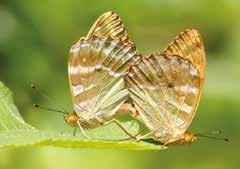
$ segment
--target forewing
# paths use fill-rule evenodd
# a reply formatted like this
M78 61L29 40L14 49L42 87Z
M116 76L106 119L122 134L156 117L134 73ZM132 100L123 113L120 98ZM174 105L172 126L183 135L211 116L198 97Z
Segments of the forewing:
M167 55L177 55L185 59L189 60L198 71L199 71L201 78L204 78L205 69L206 65L206 61L204 47L201 35L200 34L196 29L186 29L186 30L179 34L170 44L164 51Z
M104 119L111 118L115 113L119 107L127 98L128 92L124 87L123 77L127 72L131 64L138 58L136 53L134 49L130 46L126 45L120 40L116 40L109 37L107 38L92 36L88 39L83 38L71 48L69 56L68 71L70 86L74 108L77 114L82 117L88 117L86 116L96 115L100 118Z
M179 56L184 59L189 60L192 64L192 65L197 71L200 77L200 85L198 89L199 91L197 95L197 99L195 100L193 105L195 105L194 109L195 110L191 112L191 120L187 121L184 129L188 128L196 112L198 105L200 101L201 93L202 93L205 80L206 59L204 48L204 44L201 36L199 32L195 29L186 29L186 30L179 34L173 41L166 49L164 52L165 53L170 56L178 55ZM191 100L191 98L186 97L184 100L189 101L187 100ZM188 88L188 90L192 90L190 89Z
M129 89L131 97L139 113L140 118L147 126L151 130L155 132L158 136L163 138L169 135L176 136L183 134L190 122L198 104L198 98L201 92L199 89L201 82L200 75L196 68L194 68L190 61L184 59L178 56L169 56L162 54L152 55L147 58L142 60L139 64L132 66L128 75L126 76L125 81Z
M126 29L121 19L115 12L110 11L101 15L95 22L88 33L87 37L89 38L90 37L94 35L96 36L103 37L107 37L109 36L115 39L121 39L121 41L125 44L131 45L135 46L134 45L130 40L127 33Z

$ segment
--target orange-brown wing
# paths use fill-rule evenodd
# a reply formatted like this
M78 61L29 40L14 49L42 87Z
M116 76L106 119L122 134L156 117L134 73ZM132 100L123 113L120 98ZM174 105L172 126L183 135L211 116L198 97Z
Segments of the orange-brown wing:
M204 48L204 45L201 34L195 29L187 29L181 33L173 40L164 51L167 55L176 55L180 56L180 57L190 61L195 69L198 71L200 78L200 83L198 95L196 101L195 99L196 105L191 114L191 118L188 123L189 124L184 127L188 128L191 123L192 120L195 115L198 106L200 101L200 99L204 85L205 79L206 59Z
M205 79L204 78L205 69L206 65L206 61L204 47L201 35L200 34L196 29L186 29L186 30L179 34L168 46L163 52L169 55L177 55L181 57L190 61L193 65L199 71L201 78Z
M202 83L199 72L192 64L189 60L184 59L178 56L169 56L165 54L155 54L143 59L138 65L132 66L129 73L125 78L125 82L129 89L131 98L139 114L139 117L154 134L162 141L168 137L176 137L184 133L191 122L199 101L199 97L201 92L201 87Z
M130 40L127 33L126 29L121 19L115 12L110 11L101 15L95 22L90 29L88 33L87 38L88 38L94 35L96 36L103 37L107 37L109 36L115 39L121 39L121 40L124 44L133 45L134 45Z
M116 112L119 108L122 103L126 100L128 96L128 92L124 85L123 77L127 72L131 64L134 63L136 58L138 58L134 49L130 46L126 45L120 40L113 39L110 37L102 37L92 36L89 38L83 38L72 47L69 54L68 69L69 80L73 103L74 109L79 116L87 119L90 116L97 116L103 120L110 119Z

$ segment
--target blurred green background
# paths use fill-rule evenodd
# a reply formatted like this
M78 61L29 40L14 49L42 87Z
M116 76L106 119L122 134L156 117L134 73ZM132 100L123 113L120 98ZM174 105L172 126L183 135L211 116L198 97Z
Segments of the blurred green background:
M67 110L72 110L67 74L67 57L69 49L81 36L85 36L91 25L102 13L111 10L119 14L127 27L130 36L142 53L147 54L157 50L162 50L175 36L186 28L193 27L199 29L203 36L207 55L207 76L205 88L197 114L191 126L190 131L197 132L223 130L223 136L232 139L228 143L221 141L200 138L190 146L182 146L174 147L158 152L140 152L116 150L72 149L50 148L30 148L4 151L0 152L0 169L13 168L23 169L38 168L56 168L60 169L71 168L97 169L102 168L127 169L175 168L180 169L184 168L215 169L235 169L239 167L240 115L239 111L240 91L240 19L240 2L236 0L201 1L159 0L136 0L116 2L115 1L51 0L33 1L35 0L1 0L0 5L0 79L13 91L16 104L26 121L39 129L51 131L61 131L70 129L63 121L59 114L43 111L37 111L32 108L32 103L40 103L54 107L63 107ZM55 106L47 100L43 99L32 92L29 86L31 81L35 82L41 89L50 95L59 106Z

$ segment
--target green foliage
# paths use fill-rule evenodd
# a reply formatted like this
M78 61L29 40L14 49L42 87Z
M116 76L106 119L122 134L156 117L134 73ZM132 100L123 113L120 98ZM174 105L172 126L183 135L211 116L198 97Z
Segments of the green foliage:
M142 53L148 55L154 51L162 50L179 33L187 28L197 28L202 34L206 51L207 63L206 82L198 110L189 129L193 133L214 131L219 129L223 131L221 137L229 138L233 141L228 143L199 137L191 146L175 146L165 151L121 151L117 148L109 150L101 149L94 149L40 148L22 148L14 150L0 151L0 169L29 169L56 168L60 169L69 168L99 169L103 168L126 169L165 168L173 168L184 169L188 168L215 169L223 168L232 169L239 168L239 152L237 148L240 140L239 109L240 97L239 93L240 55L240 24L239 15L240 1L228 0L174 1L155 0L107 1L67 0L36 1L30 0L3 0L0 6L0 80L6 83L14 93L14 100L19 109L25 121L44 132L60 135L62 131L70 136L63 136L72 139L72 129L63 122L61 115L45 111L33 111L32 103L38 103L53 108L72 111L72 107L67 76L67 59L69 49L80 37L85 36L93 22L104 12L111 10L118 13L126 26L131 39ZM87 131L92 138L116 139L125 138L121 135L122 131L113 125ZM53 102L37 96L29 88L29 81L34 82L42 91L52 98ZM81 139L79 130L75 139ZM1 135L0 142L6 143ZM2 110L2 99L0 108Z
M165 148L158 145L143 142L139 143L132 141L115 141L93 140L87 140L79 137L67 136L59 134L54 135L42 132L31 126L25 122L19 113L17 107L14 105L13 100L11 93L8 88L6 88L0 81L0 149L14 148L18 147L35 146L54 146L58 147L81 148L114 148L132 150L160 150ZM111 130L111 126L106 129L101 131L105 133L101 133L100 134L98 130L98 135L111 135L111 132L115 132Z

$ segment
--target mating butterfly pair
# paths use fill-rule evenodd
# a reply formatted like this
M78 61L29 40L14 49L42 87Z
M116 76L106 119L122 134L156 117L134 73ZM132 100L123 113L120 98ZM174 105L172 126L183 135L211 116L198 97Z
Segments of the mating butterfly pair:
M79 127L85 136L89 136L84 132L84 128L92 128L114 122L127 134L131 137L136 139L133 135L126 130L114 117L120 109L127 109L135 113L136 117L142 121L151 132L137 138L139 140L149 135L153 135L154 139L161 142L166 145L174 143L180 143L191 142L196 138L194 134L186 132L194 116L198 106L204 83L204 74L206 63L203 43L199 33L193 29L188 29L183 32L162 52L157 52L149 56L143 57L137 50L135 46L129 39L125 27L117 14L113 12L107 12L101 16L94 24L86 37L80 39L70 50L68 65L68 72L74 110L74 112L63 115L66 122L75 127ZM133 100L133 104L125 103L129 96Z

